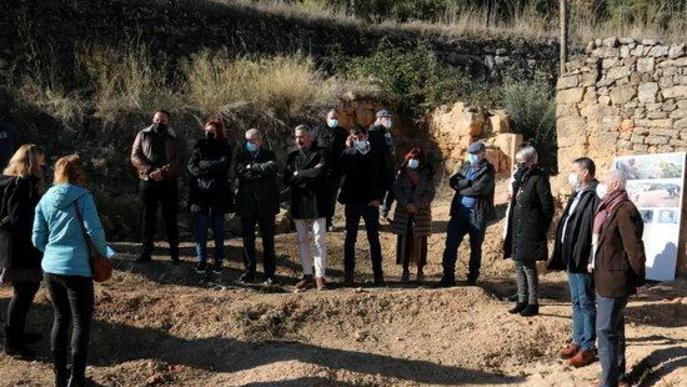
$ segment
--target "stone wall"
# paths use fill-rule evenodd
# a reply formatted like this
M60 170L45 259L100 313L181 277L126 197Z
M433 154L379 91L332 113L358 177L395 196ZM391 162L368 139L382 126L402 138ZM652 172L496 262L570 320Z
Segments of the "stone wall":
M245 55L273 55L299 52L311 55L326 67L326 57L336 53L352 56L365 56L374 52L381 44L407 51L416 49L419 44L429 48L441 62L463 69L478 81L498 82L505 73L529 77L537 70L550 74L552 81L557 75L558 46L556 40L472 38L459 38L438 32L424 31L399 27L368 25L351 21L264 11L243 5L202 0L183 1L175 0L124 1L118 0L3 0L0 4L0 41L5 43L0 49L0 70L9 68L18 60L20 65L24 56L44 55L44 59L58 63L74 61L74 48L83 43L118 47L125 43L139 42L151 45L153 52L166 54L168 59L173 62L201 50L226 48L230 54Z
M556 104L559 167L564 171L572 159L585 155L594 159L599 169L609 168L615 155L661 153L687 150L687 53L684 44L665 45L653 40L637 40L629 38L609 38L590 42L586 48L586 55L575 57L566 64L566 72L558 79ZM682 275L687 274L687 263L685 243L687 239L687 213L683 212L683 220L678 269ZM563 188L563 177L558 177L556 186Z

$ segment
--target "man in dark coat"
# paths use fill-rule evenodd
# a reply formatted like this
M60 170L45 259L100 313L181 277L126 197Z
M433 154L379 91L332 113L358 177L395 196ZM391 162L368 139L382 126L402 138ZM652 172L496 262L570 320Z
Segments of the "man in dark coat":
M384 197L381 209L383 218L387 217L395 200L391 188L396 170L395 153L395 145L390 131L393 126L393 121L391 112L383 108L376 113L376 121L370 127L368 131L368 139L372 149L380 155L383 161L382 178L382 186L384 190Z
M314 144L310 129L305 125L296 126L294 135L298 149L288 154L284 175L285 186L290 187L291 195L290 211L296 228L300 256L302 261L304 276L296 285L297 291L304 291L316 284L318 290L326 290L326 279L325 275L326 263L326 217L331 215L329 203L329 196L331 192L326 184L327 180L326 172L328 167L325 151ZM310 249L310 239L309 235L311 230L315 247L314 261ZM313 280L313 262L316 276Z
M380 154L372 148L368 139L367 130L363 128L355 128L347 141L347 148L342 154L342 162L344 181L338 201L345 205L346 227L345 248L344 246L345 285L354 286L355 246L360 218L364 219L374 275L374 283L379 286L384 284L382 265L381 245L379 238L379 207L386 189L383 179L384 162Z
M170 257L173 263L179 263L179 253L178 249L179 239L177 222L178 200L178 190L177 181L180 171L182 156L180 142L175 131L171 125L171 116L169 112L160 109L154 115L152 125L140 131L137 135L133 144L130 157L132 165L136 168L140 179L140 195L143 206L142 221L143 234L142 239L142 251L136 262L141 263L149 262L153 253L157 219L157 210L160 205L166 228L166 233L170 248Z
M238 181L238 190L236 202L237 214L241 219L244 250L244 262L247 270L240 277L241 282L255 282L256 266L255 232L257 223L260 229L263 245L263 253L265 281L265 285L271 285L276 283L275 274L275 252L274 248L275 226L275 217L279 210L279 195L276 181L278 168L274 152L263 147L262 134L256 129L249 129L245 135L246 143L235 153L234 170L235 177Z
M645 271L646 259L644 245L642 240L643 222L640 213L630 200L625 190L626 180L625 174L618 170L610 170L600 180L597 190L601 202L595 215L593 234L598 237L597 247L589 269L593 271L597 302L596 332L598 339L598 355L602 369L602 376L598 385L606 387L617 386L625 380L625 346L624 310L630 296L636 293L638 288L645 284Z
M346 141L349 135L349 131L339 125L339 112L335 109L331 109L327 112L326 119L326 126L320 126L316 128L312 135L317 147L321 149L325 152L327 160L326 178L324 182L329 192L327 196L328 212L332 215L328 215L326 219L327 230L331 231L333 227L332 220L335 212L336 200L341 184L341 165L340 161L341 155L346 146Z
M468 161L464 167L450 179L450 185L456 192L451 203L450 218L447 230L446 245L442 259L443 276L439 286L455 286L455 264L459 246L466 234L470 236L470 247L469 272L467 276L468 284L475 285L477 281L481 264L482 246L488 222L495 219L495 211L493 206L495 186L495 168L485 158L486 148L483 142L475 142L468 147Z
M559 356L564 359L569 359L568 364L575 367L581 367L592 363L596 358L595 344L596 336L595 332L596 310L593 283L591 276L586 269L592 252L592 229L595 212L599 202L596 192L597 182L595 178L595 164L590 158L582 157L573 161L568 181L574 191L568 201L557 228L554 251L552 256L547 265L548 270L566 270L568 279L571 297L573 326L572 342L560 351Z
M548 175L538 165L538 155L533 146L525 146L516 155L518 169L514 175L513 187L504 246L504 257L513 259L518 290L518 303L509 312L514 314L518 313L525 317L537 315L539 310L538 299L538 276L536 266L536 261L544 261L548 259L547 232L554 214L554 205Z

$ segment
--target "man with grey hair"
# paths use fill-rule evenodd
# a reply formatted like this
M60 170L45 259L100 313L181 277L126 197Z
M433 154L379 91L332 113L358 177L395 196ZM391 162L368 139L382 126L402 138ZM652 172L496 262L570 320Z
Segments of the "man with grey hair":
M290 190L291 195L290 210L296 228L298 245L304 274L302 279L296 285L296 291L305 291L316 285L318 290L326 290L326 284L325 272L326 266L326 247L325 243L326 227L326 218L331 215L329 203L330 190L327 184L327 159L325 150L318 147L315 143L309 127L305 125L300 125L294 129L294 138L298 149L290 153L287 158L284 174L284 183ZM311 252L310 239L311 230L315 249L314 260ZM313 263L315 270L315 278L313 278Z
M601 178L596 190L601 201L595 215L593 229L594 254L588 268L593 275L596 288L597 309L596 332L598 339L598 355L602 368L601 380L595 385L608 387L628 384L624 381L626 369L625 348L624 312L629 296L636 293L638 288L645 284L645 267L646 261L644 245L642 240L643 222L640 213L630 200L625 189L626 177L622 171L613 169L606 172Z
M279 195L276 182L278 166L274 152L263 147L263 140L261 132L256 129L249 129L245 134L245 142L235 155L234 164L234 176L238 182L237 205L237 215L241 218L244 253L245 272L240 277L240 282L254 282L256 278L256 252L255 239L256 224L259 224L263 245L263 252L265 285L272 285L276 283L275 272L275 254L274 247L275 225L275 217L279 210Z

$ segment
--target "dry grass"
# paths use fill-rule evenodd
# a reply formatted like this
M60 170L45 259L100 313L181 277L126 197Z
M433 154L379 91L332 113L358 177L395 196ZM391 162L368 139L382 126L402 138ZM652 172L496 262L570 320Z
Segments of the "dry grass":
M379 24L369 24L339 9L323 6L321 2L315 0L293 3L283 0L212 0L215 4L243 6L288 17L305 18L317 20L334 20L338 23L357 25L363 27L387 29L391 28L408 29L419 32L435 33L453 37L481 37L496 38L553 39L557 37L559 29L558 13L554 13L547 17L543 17L531 6L513 10L513 19L505 21L483 8L468 7L451 10L444 15L438 15L437 22L415 21L401 23L393 20L386 20ZM652 38L667 42L684 42L687 38L687 13L672 13L658 5L653 5L631 19L622 15L606 20L597 20L584 9L571 9L570 30L573 41L581 45L593 39L614 36L634 37L639 39Z
M212 53L206 51L195 56L181 67L186 80L187 98L189 105L207 114L218 114L229 109L233 106L250 103L260 110L290 115L297 115L316 107L331 105L335 103L337 98L347 91L354 91L362 89L369 92L371 88L365 88L355 84L341 82L338 78L327 77L316 69L311 59L302 55L288 56L279 56L267 59L253 60L246 58L230 58L226 52Z

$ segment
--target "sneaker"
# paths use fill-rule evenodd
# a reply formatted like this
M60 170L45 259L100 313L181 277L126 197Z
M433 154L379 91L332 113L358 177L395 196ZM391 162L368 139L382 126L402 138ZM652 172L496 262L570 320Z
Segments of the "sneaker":
M559 357L562 359L569 359L576 355L580 348L577 344L571 343L559 351Z
M317 291L322 291L327 290L327 285L326 281L324 277L317 277L316 280Z
M246 284L255 282L255 275L251 273L245 272L239 277L239 282Z
M408 283L410 278L410 274L408 271L404 271L401 276L400 281L401 283L406 284Z
M223 261L219 260L215 260L212 267L212 272L217 275L221 275L223 271Z
M300 281L296 284L296 291L299 292L305 291L314 286L315 282L312 275L304 275Z
M539 314L539 305L537 304L528 304L520 313L521 316L526 317L530 317L535 316Z
M198 261L195 268L196 273L201 274L205 274L206 272L206 267L207 265L205 261Z
M568 360L568 365L574 367L578 368L586 366L594 363L596 359L596 355L594 350L579 350L575 355Z

